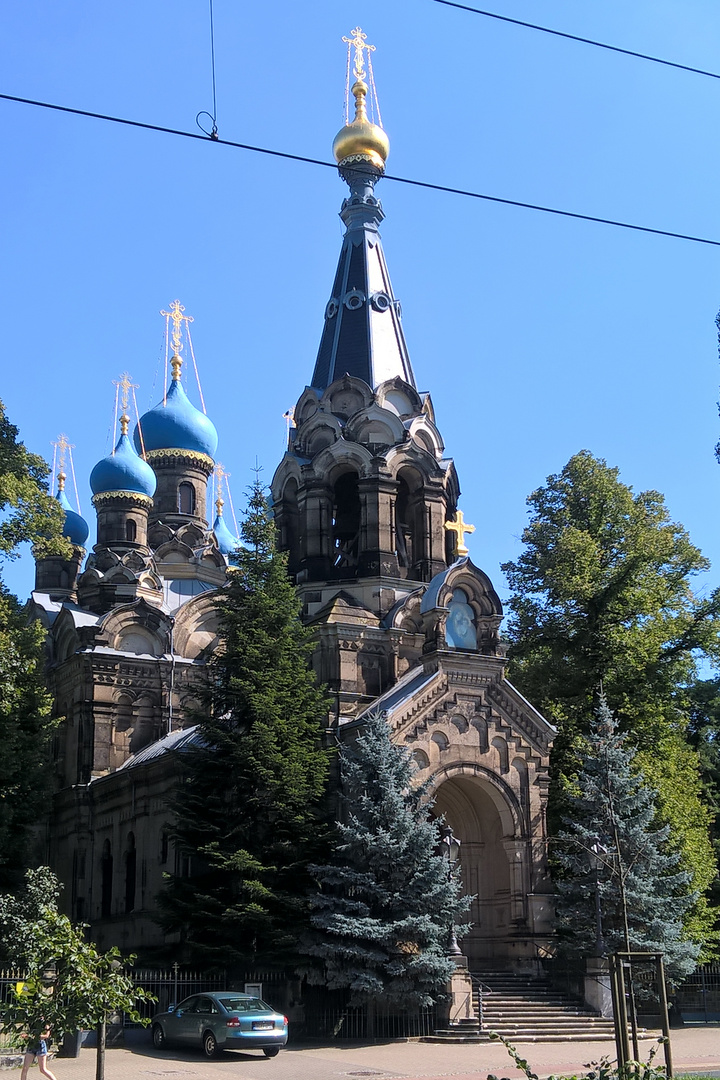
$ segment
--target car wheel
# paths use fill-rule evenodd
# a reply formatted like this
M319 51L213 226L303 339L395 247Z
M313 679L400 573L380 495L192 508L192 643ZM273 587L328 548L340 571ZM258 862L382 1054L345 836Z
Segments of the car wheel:
M206 1031L203 1037L203 1049L206 1057L211 1059L217 1056L218 1052L218 1046L216 1037L212 1031Z
M152 1038L154 1047L158 1050L164 1049L166 1042L164 1031L160 1025L154 1025L152 1029Z
M277 1056L279 1053L280 1047L271 1047L269 1048L264 1048L263 1052L266 1057L271 1058Z

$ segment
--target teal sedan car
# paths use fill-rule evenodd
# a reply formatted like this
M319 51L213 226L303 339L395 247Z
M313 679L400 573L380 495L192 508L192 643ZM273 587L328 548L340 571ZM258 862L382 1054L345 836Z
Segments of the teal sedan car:
M152 1023L152 1037L155 1048L159 1050L170 1044L202 1048L207 1058L213 1058L222 1050L262 1050L266 1057L275 1057L288 1040L288 1019L276 1012L259 997L228 991L194 995L154 1017Z

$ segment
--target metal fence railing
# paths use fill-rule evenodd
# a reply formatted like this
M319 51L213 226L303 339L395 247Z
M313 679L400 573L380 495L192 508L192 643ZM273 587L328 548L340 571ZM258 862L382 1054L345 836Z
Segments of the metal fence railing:
M193 994L208 991L218 991L227 989L227 974L223 972L206 973L195 970L184 970L177 965L164 969L131 968L128 972L136 985L151 993L158 1000L154 1002L138 1002L138 1011L141 1017L148 1019L158 1012L167 1010L169 1005L176 1005L185 998ZM123 1026L134 1026L125 1016Z
M684 1024L705 1024L720 1022L720 963L714 962L699 967L683 981L671 996L671 1002Z

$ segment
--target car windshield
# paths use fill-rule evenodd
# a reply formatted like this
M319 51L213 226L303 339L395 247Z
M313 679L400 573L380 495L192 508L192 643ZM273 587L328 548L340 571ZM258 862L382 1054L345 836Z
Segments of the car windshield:
M220 999L223 1006L230 1012L273 1012L274 1010L259 998L255 997L224 997Z

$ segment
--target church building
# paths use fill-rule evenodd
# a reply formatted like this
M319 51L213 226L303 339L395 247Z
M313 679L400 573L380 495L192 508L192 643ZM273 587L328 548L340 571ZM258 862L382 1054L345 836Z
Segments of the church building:
M385 131L369 119L364 37L358 29L351 43L355 50L354 115L339 132L332 148L348 192L339 213L346 228L312 375L296 404L287 450L270 483L280 543L299 591L303 618L315 635L314 668L334 700L327 727L341 739L353 737L369 712L382 711L397 743L411 749L420 781L430 778L437 808L459 841L465 890L474 895L471 931L461 944L472 971L532 969L552 938L551 886L548 878L545 815L552 727L506 679L501 604L489 578L469 558L458 476L438 428L430 395L417 387L380 237L383 210L376 194L390 147ZM46 827L47 859L65 884L70 915L90 923L95 940L147 957L173 952L153 917L164 871L182 872L168 837L169 802L183 742L193 737L190 718L203 665L218 645L218 623L211 595L227 575L229 554L237 542L224 521L221 488L213 523L208 515L208 483L216 466L217 433L209 418L189 402L182 381L183 335L188 319L177 300L167 315L173 325L172 377L163 400L142 417L129 437L129 378L120 381L123 407L117 444L90 477L97 520L97 543L85 559L86 523L71 508L58 476L73 558L38 561L33 608L47 627L50 682L61 724L54 745L55 803Z

